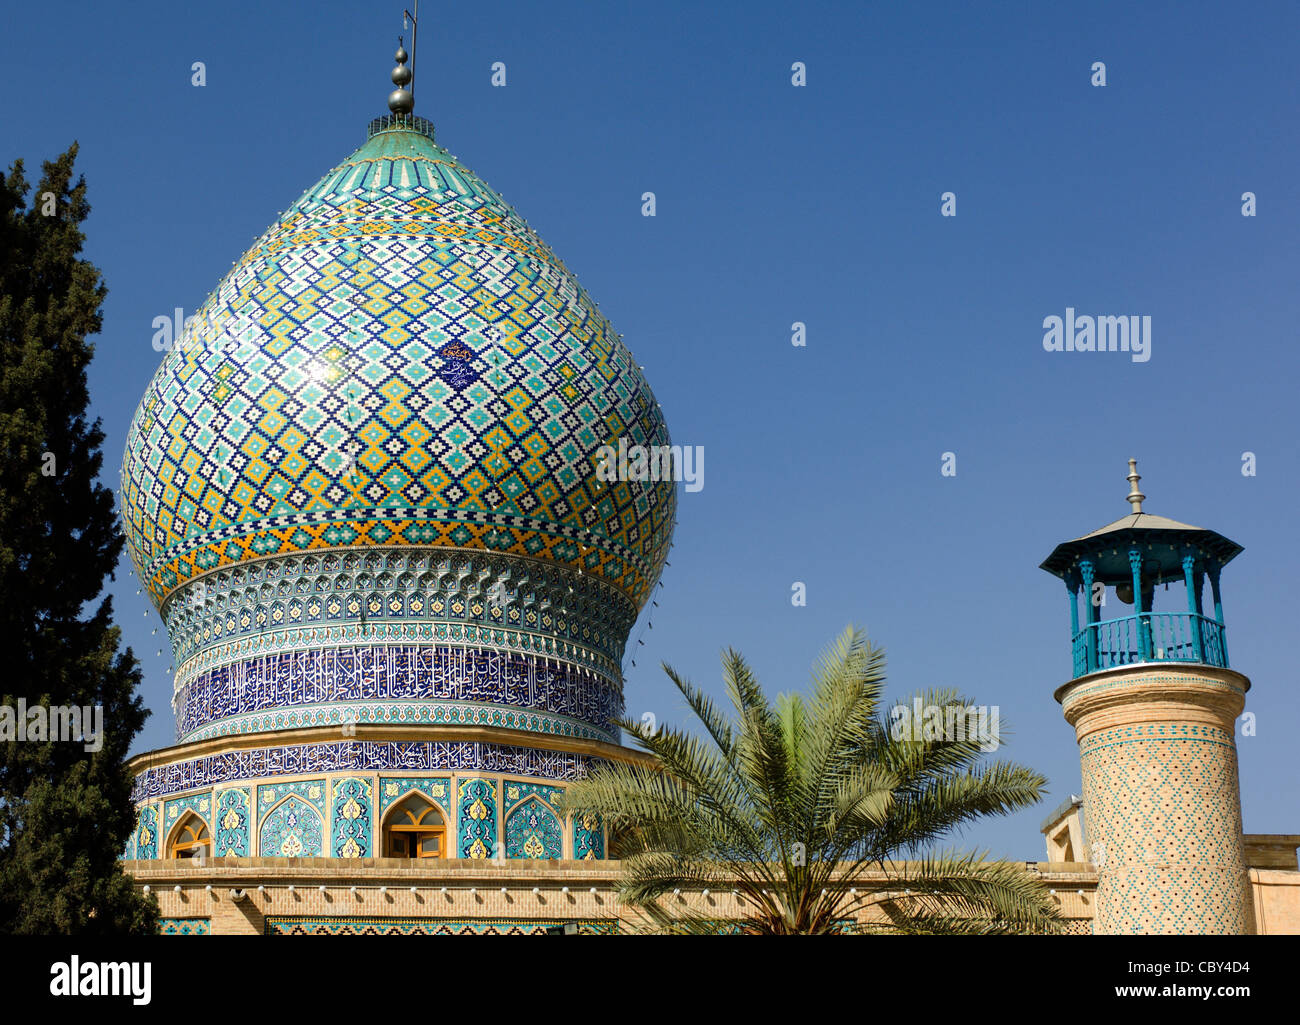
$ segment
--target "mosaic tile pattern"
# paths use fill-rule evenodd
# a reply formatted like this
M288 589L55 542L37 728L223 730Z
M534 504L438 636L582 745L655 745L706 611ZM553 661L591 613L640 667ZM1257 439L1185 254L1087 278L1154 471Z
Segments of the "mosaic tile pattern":
M507 858L548 859L557 859L562 857L563 840L560 822L554 811L537 796L529 796L507 814L505 822L505 852Z
M190 810L214 809L214 856L316 856L317 823L329 825L318 856L362 858L377 854L378 827L391 808L413 792L425 795L439 807L448 826L457 825L462 843L453 844L451 856L526 858L564 858L565 823L554 808L565 787L513 778L462 777L456 782L448 775L359 776L343 773L327 777L263 783L258 786L223 786L212 792L192 792L166 802L165 809L175 808L174 825ZM575 823L577 857L604 857L604 845L598 819L585 815ZM159 805L146 805L137 812L153 843L138 849L140 826L135 830L122 856L148 858L162 857L153 824ZM497 847L498 811L505 812L502 848ZM258 810L259 834L255 839L250 828L254 803ZM284 854L286 842L297 854Z
M258 786L259 817L263 817L269 809L288 795L294 795L307 802L323 816L325 812L327 781L322 779L303 780Z
M317 714L309 724L298 706L336 705L334 717L325 724L367 721L393 721L392 708L421 701L417 720L432 724L466 721L469 706L458 708L452 702L469 702L487 711L469 716L475 725L507 725L570 736L584 730L600 740L615 740L618 734L615 722L624 709L620 690L603 677L556 662L512 656L493 650L395 645L382 647L347 647L265 656L217 669L194 678L178 695L178 730L184 740L198 739L199 730L235 717L264 712L254 720L277 730L321 723Z
M177 670L173 701L182 742L258 735L257 748L230 747L145 769L135 780L134 801L213 802L207 819L221 853L359 858L371 856L391 788L422 789L446 810L458 857L498 857L508 827L519 857L558 857L569 829L549 803L596 762L587 756L529 745L554 738L617 743L623 706L621 664L629 630L660 576L676 517L673 481L601 483L595 470L601 445L670 445L659 406L627 349L571 275L515 212L420 129L380 120L367 143L290 207L225 277L163 358L128 431L119 498L130 557L165 621ZM436 740L441 728L487 727L521 731L520 744ZM426 742L357 740L358 723L428 727ZM156 858L165 821L142 819L127 852ZM339 726L338 739L281 745L261 734ZM604 856L599 824L572 833L584 857Z
M381 819L386 814L389 807L413 791L423 794L436 804L443 812L445 820L450 822L450 810L453 806L451 799L451 781L449 777L440 778L418 777L381 777L379 786Z
M509 808L519 801L529 796L537 795L554 809L557 798L564 793L564 788L542 784L514 781L505 781L505 806Z
M371 854L374 848L372 822L372 785L367 779L349 778L335 781L333 785L331 852L333 857L348 858L364 858Z
M603 826L600 815L587 812L576 814L573 818L573 858L577 860L604 859L605 849Z
M495 781L486 779L468 779L460 781L458 788L458 857L477 860L490 859L498 856L497 845L497 809L498 793Z
M341 729L351 726L368 725L488 726L526 731L555 736L616 743L619 737L566 717L548 715L534 711L473 703L472 702L408 702L348 703L294 707L226 718L198 729L184 738L186 742L203 740L218 736L232 736L286 729L331 726Z
M601 484L596 478L596 450L605 443L668 445L668 432L653 395L628 351L579 285L526 223L477 177L426 136L414 131L380 131L292 205L235 265L165 357L134 417L123 465L121 502L131 556L156 602L196 574L253 558L328 546L429 545L510 552L584 569L643 603L662 566L674 521L675 489L671 482Z
M177 826L187 812L194 812L207 824L210 836L213 829L213 817L211 813L211 794L204 793L177 798L166 802L164 808L163 839L164 844L170 844L174 838L173 834Z
M1140 676L1129 675L1097 674L1096 678L1082 683L1072 685L1062 698L1062 709L1067 719L1073 706L1101 694L1132 687L1137 680L1147 684L1157 684L1172 692L1183 690L1190 692L1208 690L1236 696L1244 701L1246 692L1236 680L1188 671L1184 669L1176 673L1164 673L1156 671L1143 672Z
M230 788L218 792L215 802L214 856L220 857L230 853L238 857L250 856L251 852L249 815L251 803L251 788Z
M1090 858L1099 868L1096 931L1106 934L1216 934L1249 932L1249 904L1242 834L1236 752L1232 732L1200 724L1168 722L1119 726L1088 734L1080 745Z
M138 808L137 823L134 833L133 857L143 860L158 859L160 842L159 831L159 809L157 805L147 804Z
M322 820L316 808L296 796L291 795L275 806L262 821L259 833L259 851L263 857L324 857L323 829Z
M200 918L161 918L159 922L159 934L164 935L210 935L210 919Z
M312 645L354 642L361 632L378 638L395 633L446 640L455 626L464 641L493 636L512 651L561 657L616 679L626 636L636 615L636 608L620 591L589 574L577 574L543 563L488 553L452 553L379 547L368 551L335 551L265 559L215 571L177 589L162 609L180 679L255 651L298 650L304 637L312 637Z
M583 755L514 746L465 741L443 742L394 742L344 741L340 742L239 750L204 756L145 770L136 776L131 797L137 805L157 797L228 783L310 773L339 772L353 773L368 770L474 770L536 777L543 780L566 781L581 778L597 760Z

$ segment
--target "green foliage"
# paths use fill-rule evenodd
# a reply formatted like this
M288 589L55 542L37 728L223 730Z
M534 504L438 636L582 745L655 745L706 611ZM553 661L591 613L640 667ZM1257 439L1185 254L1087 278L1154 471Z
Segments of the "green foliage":
M20 696L29 706L103 706L103 745L93 753L77 742L0 741L0 928L11 933L98 933L153 932L156 927L156 904L137 895L117 861L134 824L125 754L148 714L136 692L141 676L131 650L121 652L109 597L100 597L124 543L116 530L112 491L99 483L103 436L99 421L88 422L87 368L94 349L85 339L99 331L105 290L98 270L80 255L84 239L81 226L89 213L84 179L73 180L76 144L58 159L44 164L41 180L28 208L29 185L18 160L0 187L0 653L5 663L0 702L15 709Z
M867 931L942 934L1050 932L1058 928L1055 908L1041 883L1020 865L986 860L982 855L931 851L932 844L978 816L1007 814L1040 801L1046 780L1032 770L1004 761L981 761L980 740L895 740L883 715L884 655L851 628L815 663L812 696L783 695L771 704L741 656L733 650L723 656L724 682L736 715L729 720L702 691L664 667L703 727L703 738L665 727L653 733L638 722L620 724L659 764L604 763L565 794L565 807L600 813L611 826L611 854L624 860L621 899L642 912L649 928L679 932L717 932L718 916L669 896L673 890L737 890L746 910L738 930L758 934L836 933L864 910L874 922ZM949 691L922 694L923 704L965 707L971 703Z

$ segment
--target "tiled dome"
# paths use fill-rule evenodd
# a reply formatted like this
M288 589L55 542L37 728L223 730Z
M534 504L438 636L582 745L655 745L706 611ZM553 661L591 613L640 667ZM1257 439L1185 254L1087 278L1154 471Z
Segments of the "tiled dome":
M130 553L156 604L201 574L255 560L320 550L419 547L486 551L568 566L612 585L639 609L656 581L669 544L676 504L672 482L599 482L596 451L604 444L667 445L668 432L650 388L620 339L580 285L527 223L478 177L434 141L432 126L421 118L396 116L374 121L367 142L300 197L236 263L162 360L131 425L123 466L121 499Z

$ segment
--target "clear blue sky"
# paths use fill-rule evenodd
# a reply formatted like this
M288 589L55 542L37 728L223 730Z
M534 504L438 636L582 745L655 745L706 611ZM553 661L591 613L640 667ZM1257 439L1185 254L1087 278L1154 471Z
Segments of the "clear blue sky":
M1300 833L1300 791L1294 786L1300 695L1295 673L1297 450L1297 231L1300 201L1296 58L1300 5L1235 3L795 4L751 1L707 4L482 3L454 9L426 2L417 71L417 112L436 121L439 137L522 213L584 283L645 366L676 442L705 447L705 489L680 495L679 527L654 620L627 681L627 711L679 723L686 713L658 662L717 688L720 649L743 650L771 691L805 687L812 657L852 620L888 650L892 692L951 685L999 708L1015 729L1005 753L1046 773L1053 792L1039 809L974 827L959 841L1020 858L1042 857L1038 820L1080 784L1076 744L1051 693L1070 673L1068 613L1062 584L1036 567L1055 545L1122 516L1127 458L1137 456L1150 511L1219 530L1247 549L1223 576L1232 663L1251 677L1258 736L1239 739L1246 831ZM129 418L158 362L150 322L179 305L191 313L274 216L363 141L367 119L382 113L402 2L63 4L50 16L6 0L0 30L0 158L26 157L31 173L77 138L93 207L88 250L110 287L90 385L107 433L105 478L115 487ZM154 711L137 751L174 741L164 631L124 565L115 587L119 620L145 668L145 700ZM1043 352L1041 321L1065 311L1152 316L1153 357ZM791 322L808 324L807 348L790 346ZM1107 63L1107 87L1089 86L1092 61ZM943 191L957 193L957 218L939 216ZM1258 217L1240 216L1242 192L1258 194ZM490 64L506 62L508 87L490 86ZM640 216L642 192L657 193L658 217ZM790 86L793 61L807 63L807 88ZM808 607L791 606L792 582L807 583ZM207 87L189 85L194 60L206 62ZM1242 452L1257 453L1258 476L1241 475ZM943 452L957 453L957 476L940 476Z

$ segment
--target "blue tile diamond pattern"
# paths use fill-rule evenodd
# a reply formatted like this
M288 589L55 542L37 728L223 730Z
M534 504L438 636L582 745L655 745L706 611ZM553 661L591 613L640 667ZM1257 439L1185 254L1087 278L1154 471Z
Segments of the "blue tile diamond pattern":
M517 213L461 163L418 130L379 131L289 208L235 265L165 356L134 417L122 472L125 527L134 563L157 602L186 580L223 565L311 548L402 544L489 549L546 559L598 575L641 604L656 580L668 547L676 505L672 481L600 483L595 472L601 444L669 445L667 429L651 390L625 346L576 280Z

